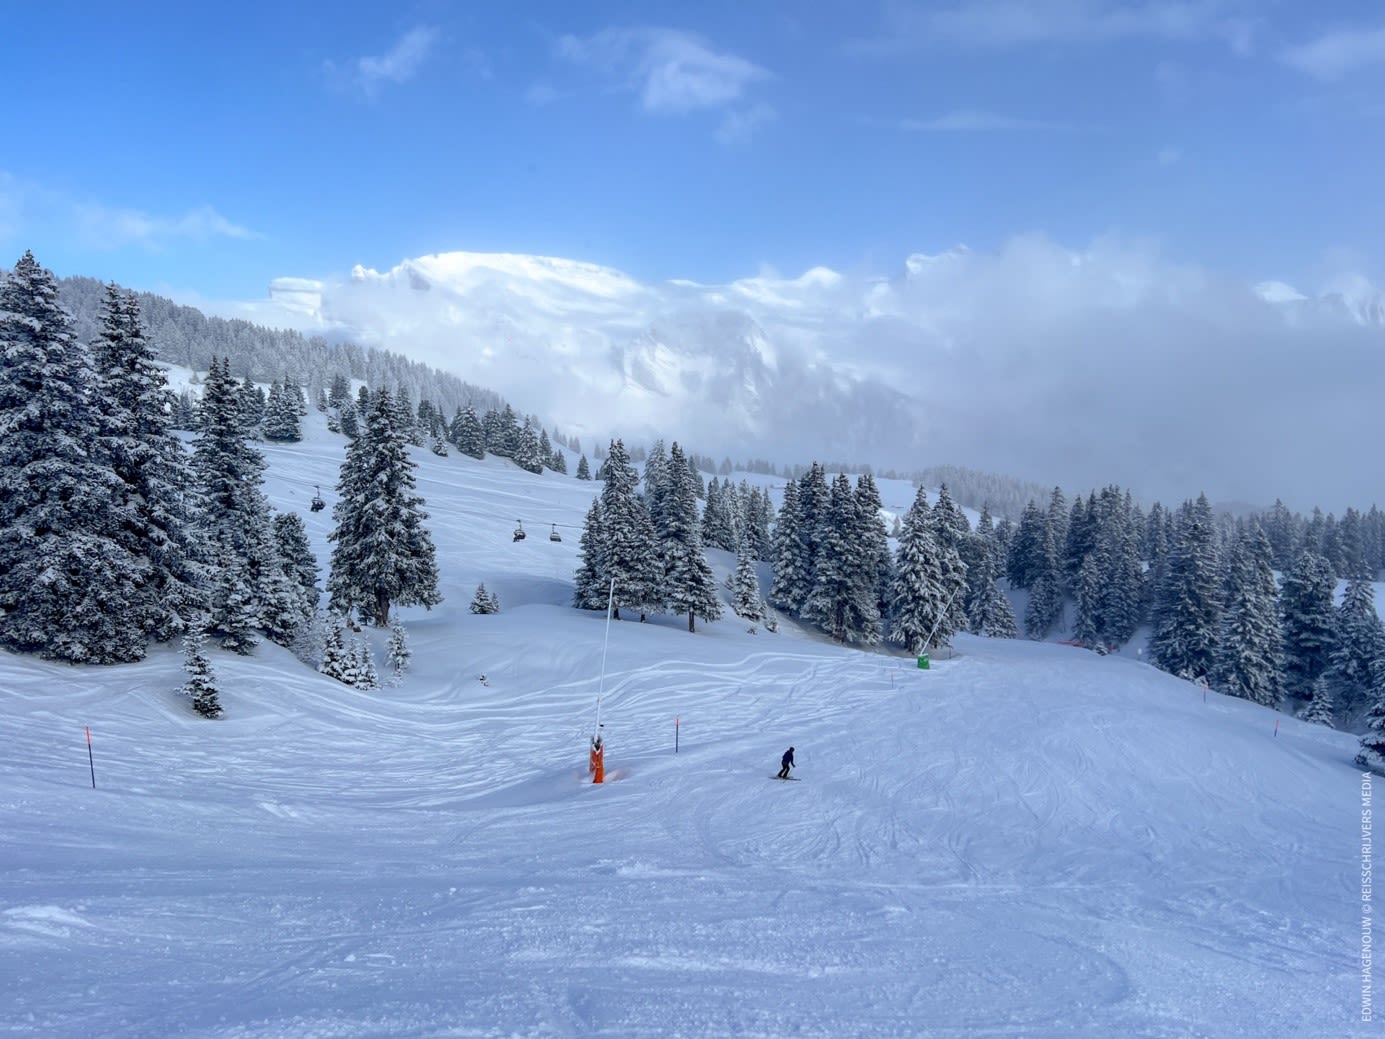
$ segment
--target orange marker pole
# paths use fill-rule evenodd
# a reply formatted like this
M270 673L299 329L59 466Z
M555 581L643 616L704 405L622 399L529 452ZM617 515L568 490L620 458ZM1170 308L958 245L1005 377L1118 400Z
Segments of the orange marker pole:
M84 727L89 756L89 763L91 774L92 789L96 789L96 784L94 772L94 759L92 751L92 741L89 726Z

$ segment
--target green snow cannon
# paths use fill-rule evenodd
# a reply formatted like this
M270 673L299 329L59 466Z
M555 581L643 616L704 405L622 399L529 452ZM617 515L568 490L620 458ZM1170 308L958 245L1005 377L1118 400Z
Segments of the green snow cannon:
M930 662L928 654L923 654L917 657L917 665L918 669L926 670L930 669Z

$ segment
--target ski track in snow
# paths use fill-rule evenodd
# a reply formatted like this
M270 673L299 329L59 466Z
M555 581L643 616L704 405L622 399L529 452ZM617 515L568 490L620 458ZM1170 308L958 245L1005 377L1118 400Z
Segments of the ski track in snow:
M400 687L360 693L319 677L270 644L250 658L214 655L227 718L203 723L178 699L180 654L162 646L137 666L81 670L0 653L0 1035L133 1037L546 1036L1332 1037L1357 1034L1359 893L1356 860L1359 789L1352 737L1286 720L1275 738L1271 712L1202 692L1134 661L1049 645L957 638L958 654L922 672L900 656L842 650L794 627L750 636L732 615L690 636L676 617L612 623L604 682L600 677L605 618L568 609L579 522L598 485L417 452L448 603L434 612L406 611L415 665ZM318 428L303 445L267 448L270 498L286 509L332 483L341 443ZM584 766L599 693L609 781L592 787ZM479 580L501 596L501 614L476 618L465 608ZM788 744L797 746L799 784L767 779ZM324 567L331 513L303 514ZM907 507L913 488L882 480L888 507ZM97 787L91 790L81 727L93 726ZM511 543L514 520L523 518L532 537ZM569 524L559 545L545 538L552 522ZM734 560L711 553L721 577ZM383 633L366 632L383 660Z

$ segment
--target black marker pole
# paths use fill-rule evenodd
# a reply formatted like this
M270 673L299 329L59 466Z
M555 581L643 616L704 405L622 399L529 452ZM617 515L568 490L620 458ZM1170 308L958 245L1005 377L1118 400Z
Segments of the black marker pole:
M92 788L96 789L96 784L94 772L94 759L92 751L92 740L89 725L85 727L86 742L88 749Z

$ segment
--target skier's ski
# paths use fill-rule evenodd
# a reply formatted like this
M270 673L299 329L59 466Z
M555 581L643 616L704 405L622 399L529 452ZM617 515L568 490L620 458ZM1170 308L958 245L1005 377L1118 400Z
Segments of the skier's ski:
M799 781L799 777L789 776L783 777L775 775L770 777L770 778L788 781Z

